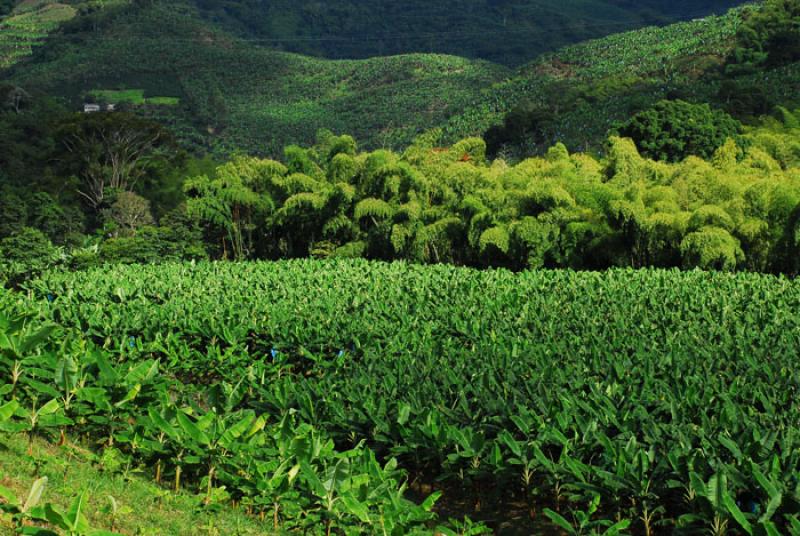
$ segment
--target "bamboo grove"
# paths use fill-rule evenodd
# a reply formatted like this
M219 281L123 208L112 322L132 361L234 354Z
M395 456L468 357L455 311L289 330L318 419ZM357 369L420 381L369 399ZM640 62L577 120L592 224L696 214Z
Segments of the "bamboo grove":
M437 131L420 137L400 155L386 150L359 153L353 138L322 132L315 148L288 147L283 162L240 156L220 166L214 174L190 178L185 185L190 213L204 222L208 242L215 245L217 255L227 258L355 257L518 269L541 268L673 267L752 271L797 274L800 190L800 130L797 116L784 109L780 119L770 119L735 142L730 139L707 161L693 156L674 164L643 159L630 139L610 137L604 158L569 153L563 145L555 145L544 157L527 159L515 165L486 159L484 142L477 138L466 139L448 148L437 147Z

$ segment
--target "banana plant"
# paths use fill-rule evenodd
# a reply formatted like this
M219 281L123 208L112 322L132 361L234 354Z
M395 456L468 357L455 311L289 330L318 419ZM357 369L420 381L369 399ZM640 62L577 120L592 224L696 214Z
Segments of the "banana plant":
M510 451L511 455L506 460L508 464L517 468L519 472L519 480L523 487L529 515L532 519L536 514L534 497L538 492L538 486L535 485L537 474L541 469L541 465L536 456L532 443L528 441L519 441L514 438L509 431L505 430L499 436L500 442Z
M294 463L294 459L283 459L276 457L269 460L254 460L253 474L242 485L243 491L246 495L248 504L256 509L255 513L263 520L266 516L267 511L271 509L271 516L273 528L277 533L281 525L282 516L285 517L299 514L302 509L300 494L295 485L301 467Z
M49 503L45 504L44 511L45 517L50 524L62 530L66 536L118 536L117 533L99 529L93 529L90 524L85 514L89 496L88 492L84 492L75 498L68 509L64 511Z
M175 412L149 405L147 409L147 418L141 420L145 439L144 446L149 457L155 457L155 481L160 484L162 479L164 459L171 455L181 442L181 429L174 424ZM177 480L175 488L179 488L179 473L176 465Z
M482 432L477 432L471 427L464 427L446 426L447 434L453 444L454 452L448 453L446 468L450 473L457 474L462 486L471 484L475 500L474 508L475 512L480 512L482 499L481 478L484 473L484 458L489 458L493 455L499 457L499 446L487 440Z
M586 510L581 510L573 509L572 513L574 521L570 522L560 514L548 508L544 508L545 515L556 525L565 531L568 536L602 535L603 536L618 536L624 534L630 525L630 520L626 518L615 523L606 519L594 520L592 518L599 508L601 498L599 494L594 494Z
M451 519L447 525L440 525L436 527L435 534L445 536L480 536L493 534L493 531L482 523L478 522L473 522L468 516L461 520Z
M32 455L34 438L40 429L59 427L71 424L73 422L59 413L62 409L57 399L52 399L42 405L37 407L38 400L34 399L30 407L22 407L18 409L17 413L21 418L16 427L12 427L13 431L28 433L28 455Z
M0 485L0 496L4 501L0 506L0 510L6 514L11 516L12 525L17 529L21 529L26 521L30 521L43 517L43 511L38 506L43 494L48 481L48 477L43 477L36 480L32 485L28 493L27 498L23 501L19 500L12 490Z
M212 491L215 475L229 457L241 454L247 447L246 443L264 429L267 420L263 417L257 417L254 411L248 410L227 415L221 415L212 410L195 420L185 411L178 411L176 415L178 424L189 441L187 446L194 453L185 459L189 463L196 463L205 466L207 483L206 504L210 504Z
M657 503L659 497L652 491L656 475L662 474L667 464L667 460L663 458L657 463L655 447L644 448L633 435L623 444L611 440L605 433L600 432L596 435L604 449L604 454L612 462L606 465L614 468L613 472L599 468L594 471L600 482L600 486L612 496L619 510L619 501L624 497L632 502L634 515L638 515L646 536L651 536L655 530L656 518L664 513L665 509Z
M0 357L6 365L13 360L20 360L47 342L58 328L55 324L46 324L39 326L35 329L30 326L25 318L10 319L4 314L0 312Z
M728 490L728 477L724 471L718 470L706 481L696 472L690 472L691 494L695 503L699 503L699 508L695 506L696 513L685 514L678 519L679 526L688 526L699 523L705 523L710 533L714 536L723 536L727 533L731 519L735 519L738 523L746 526L745 531L752 528Z
M556 511L560 511L561 504L564 499L565 489L564 481L565 469L563 462L568 455L566 446L561 450L558 459L557 458L546 455L538 443L533 445L535 458L543 469L543 471L550 481L552 488L553 497L556 507Z
M32 327L25 318L10 319L0 311L0 371L10 379L10 383L0 386L0 396L11 395L12 400L18 398L18 390L25 375L25 361L35 354L40 353L43 346L50 341L52 334L57 331L57 326L50 324L45 324L37 328ZM32 383L36 384L36 380L31 380Z
M12 400L1 405L0 406L0 430L4 430L4 423L9 422L19 408L20 406L18 400Z
M103 352L98 351L93 354L98 373L96 384L91 391L80 392L98 405L97 410L91 419L93 425L99 427L105 436L104 444L109 447L114 445L115 435L119 430L128 428L130 419L140 413L138 407L157 400L164 388L163 378L159 375L159 362L155 360L146 360L124 371L119 366L113 367Z
M750 499L743 512L738 501L734 501L728 492L724 491L723 502L726 510L744 532L750 536L778 536L781 532L779 524L774 521L776 514L783 504L785 494L785 490L780 478L780 466L778 457L774 456L770 465L770 472L766 475L757 464L751 461L751 471L753 479L760 488L760 494L764 499L764 507Z
M108 501L105 507L101 508L102 513L110 518L110 530L114 531L118 514L130 514L134 511L129 507L125 505L120 505L116 498L111 495L107 496Z
M79 386L80 378L80 369L78 364L74 358L70 355L66 355L58 361L55 370L55 384L61 393L60 402L65 414L70 415L72 408L72 404ZM59 444L62 445L66 443L66 429L62 426Z

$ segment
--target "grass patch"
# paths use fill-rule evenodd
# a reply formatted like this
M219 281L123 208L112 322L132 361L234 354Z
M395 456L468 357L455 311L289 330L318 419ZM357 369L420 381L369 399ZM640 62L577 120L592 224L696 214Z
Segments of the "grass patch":
M176 97L166 97L162 96L154 97L145 97L145 90L141 89L125 89L123 90L92 90L89 94L98 99L103 100L114 104L127 103L135 105L150 105L173 106L180 104L180 99Z
M85 511L92 527L113 530L122 534L133 534L145 536L176 535L261 535L272 533L266 525L240 511L227 507L218 512L210 512L200 508L201 499L194 495L183 493L175 494L148 481L149 475L140 475L136 472L125 473L124 469L114 472L105 469L91 452L79 446L56 447L42 440L34 441L33 456L27 456L27 442L21 435L4 437L0 445L0 484L13 490L17 496L25 497L34 481L43 476L49 478L41 503L50 502L64 509L68 507L73 498L85 491L89 491L90 501ZM120 508L115 519L100 511L109 503L109 496L114 497ZM6 534L13 529L0 519L0 533Z

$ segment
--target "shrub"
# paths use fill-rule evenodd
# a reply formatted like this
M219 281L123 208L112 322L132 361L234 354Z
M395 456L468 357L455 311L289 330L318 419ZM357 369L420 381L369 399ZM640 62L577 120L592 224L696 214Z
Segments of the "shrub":
M619 135L630 138L635 142L641 154L646 157L657 160L676 162L692 155L707 159L730 138L737 139L742 130L741 123L723 111L714 110L707 104L694 104L679 100L671 101L664 100L647 110L640 112L617 128Z
M24 227L19 232L0 240L0 281L10 285L15 285L39 274L46 269L55 265L61 260L60 252L41 231L28 227Z
M168 227L144 227L136 235L112 238L100 245L99 256L101 262L130 264L139 263L149 264L173 260L188 260L206 258L206 253L201 244L184 235L181 231Z

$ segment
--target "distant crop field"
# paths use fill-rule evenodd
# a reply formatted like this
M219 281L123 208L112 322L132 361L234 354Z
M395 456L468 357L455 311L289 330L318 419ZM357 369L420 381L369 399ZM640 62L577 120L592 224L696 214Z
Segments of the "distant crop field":
M76 15L77 10L71 5L45 1L38 2L23 2L8 16L0 21L0 68L10 67L23 58L32 54L34 48L43 44L46 37L62 23L71 19Z
M144 89L123 89L119 90L93 90L88 93L93 97L113 103L128 103L136 105L144 105L177 106L180 102L180 98L176 97L154 96L156 97L146 97Z

